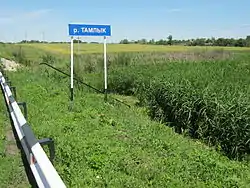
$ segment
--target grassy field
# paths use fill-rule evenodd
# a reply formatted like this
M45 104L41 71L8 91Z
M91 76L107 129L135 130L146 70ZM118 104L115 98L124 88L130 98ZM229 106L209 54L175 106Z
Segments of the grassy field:
M213 51L220 50L238 52L249 52L250 48L244 47L245 48L239 47L200 47L178 46L174 46L152 45L128 44L107 44L107 53L111 54L115 53L132 52L144 52L157 53L182 52L205 51ZM25 51L27 55L27 58L33 61L37 60L38 56L48 53L56 55L65 58L69 58L70 52L70 44L44 44L38 43L40 44L14 44L16 45L2 44L0 46L0 55L2 56L11 58L13 55L13 51L18 51L22 46L23 51ZM78 44L74 44L74 54L84 54L103 53L103 44Z
M250 48L227 47L199 47L177 46L171 46L155 45L151 45L129 44L107 44L107 53L132 52L177 52L190 51L200 49L210 50L211 49L215 50L222 49L230 51L250 51ZM70 54L70 44L24 44L21 46L30 46L30 47L39 49L44 50L48 52L53 52L63 54ZM103 45L101 44L78 44L74 44L75 53L83 54L88 53L102 53L103 51Z
M1 47L2 56L11 57L22 62L28 58L29 64L17 72L8 74L13 84L17 87L18 97L28 103L30 124L38 138L51 137L55 139L56 147L56 157L55 166L61 176L69 187L249 187L250 183L248 155L249 155L249 99L249 56L242 47L229 50L212 48L208 50L199 49L178 52L170 51L162 51L136 52L114 53L108 58L109 72L109 90L119 95L114 96L131 104L131 108L113 101L109 97L109 103L103 103L103 96L92 91L76 83L75 99L73 112L68 112L69 102L69 78L38 64L40 62L45 62L60 68L69 73L69 57L63 52L56 52L57 48L36 50L38 45L25 45L22 49L26 58L19 54L14 58L11 50L19 48L9 46ZM103 90L102 54L84 54L75 58L75 76L96 87ZM117 50L130 45L117 45ZM160 46L152 46L154 48L164 48ZM236 49L243 53L234 53ZM177 134L174 130L184 135ZM241 160L231 160L228 158Z
M149 115L154 119L163 122L176 129L176 131L196 139L201 139L210 145L214 145L222 150L228 156L232 158L240 158L249 156L249 149L250 123L249 114L250 110L249 101L250 87L248 86L249 80L249 64L248 59L250 56L234 59L211 61L206 61L198 63L190 62L178 62L161 65L143 65L118 69L111 71L109 79L109 88L114 92L129 95L134 95L138 97L142 105L148 107Z
M103 101L103 96L88 92L87 90L77 90L76 93L73 112L68 111L69 102L68 97L67 78L50 74L50 76L41 69L32 71L23 69L23 71L9 74L13 84L17 86L18 97L27 102L29 110L29 118L31 126L38 138L51 137L55 139L56 147L56 155L55 166L61 176L66 183L68 187L188 187L249 187L249 167L247 163L238 162L230 160L198 141L192 141L175 133L169 128L162 124L150 120L145 112L144 108L139 108L135 107L129 108L123 105L117 103L105 104Z
M164 62L169 61L176 60L189 60L193 61L200 57L204 59L201 60L209 59L215 54L221 55L225 54L226 55L230 53L240 53L249 52L250 48L230 47L199 47L177 46L146 45L134 44L108 44L107 50L109 59L115 56L119 55L124 56L117 58L122 58L126 55L129 56L132 54L134 62L143 61L149 64L159 60L159 58ZM20 55L25 59L29 61L28 64L36 64L41 61L42 57L48 54L60 59L60 61L70 61L70 44L43 44L0 44L0 56L19 61L16 57ZM75 44L74 54L83 58L80 60L93 59L94 60L103 58L103 44L79 44L81 45ZM78 56L74 58L78 61Z

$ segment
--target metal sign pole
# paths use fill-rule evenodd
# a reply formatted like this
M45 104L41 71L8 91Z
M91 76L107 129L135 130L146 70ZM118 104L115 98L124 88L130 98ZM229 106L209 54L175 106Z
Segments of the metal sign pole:
M73 74L74 70L73 72L74 65L73 63L74 59L73 56L74 58L73 54L74 56L73 51L73 40L74 40L72 36L71 39L71 76L70 80L71 84L70 93L70 99L72 103L74 98L73 96L74 92L73 94Z
M109 25L102 25L84 24L69 24L68 27L69 34L71 37L76 36L80 37L81 36L100 36L104 37L104 89L105 99L104 97L105 103L107 100L107 66L106 47L106 38L107 36L111 36L111 26ZM71 101L73 101L73 38L71 38ZM78 54L80 50L80 48L78 44ZM78 37L78 42L80 42L79 39Z
M78 37L78 44L77 53L79 57L79 47L80 37Z
M104 97L105 103L107 100L107 63L106 48L106 36L104 36Z

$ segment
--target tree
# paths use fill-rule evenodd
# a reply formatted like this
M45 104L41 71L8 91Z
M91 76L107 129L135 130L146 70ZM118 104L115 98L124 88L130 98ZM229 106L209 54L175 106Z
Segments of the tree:
M167 43L168 42L162 39L161 39L155 43L158 45L166 45Z
M74 38L73 43L81 43L83 42L79 39L75 39Z
M223 38L219 38L215 41L214 45L215 43L215 46L226 46L225 39Z
M141 44L147 44L147 40L146 39L142 39L138 41L140 45Z
M155 44L155 40L153 39L152 39L147 43L150 44Z
M246 46L249 47L250 47L250 36L249 34L246 38Z
M234 40L236 39L232 38L230 39L229 40L230 46L235 46L236 41Z
M148 41L146 39L134 40L130 41L126 39L120 41L120 44L128 44L132 43L135 44L142 44L169 45L175 45L194 46L231 46L246 47L244 46L250 47L250 35L246 36L246 38L235 39L233 38L217 38L217 39L213 37L211 38L201 38L182 40L175 39L174 41L172 35L169 35L166 40L162 39L161 39L157 41L153 39L152 39ZM34 42L40 42L38 41L21 41L24 42L29 42L27 43Z
M239 47L243 47L246 46L246 40L245 40L241 38L237 40L235 46Z
M206 40L205 38L197 38L193 43L194 46L205 46Z
M120 41L120 44L129 44L129 43L128 39L124 39Z
M173 39L172 35L169 35L167 39L168 39L168 44L171 45L172 45L173 41Z

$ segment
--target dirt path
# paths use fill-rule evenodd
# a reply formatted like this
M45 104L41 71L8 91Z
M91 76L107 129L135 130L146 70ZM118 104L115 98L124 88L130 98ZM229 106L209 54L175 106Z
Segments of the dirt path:
M7 129L6 132L6 140L5 151L7 155L18 155L19 151L18 147L17 147L15 138L13 132L13 131L10 125L8 125L6 129Z

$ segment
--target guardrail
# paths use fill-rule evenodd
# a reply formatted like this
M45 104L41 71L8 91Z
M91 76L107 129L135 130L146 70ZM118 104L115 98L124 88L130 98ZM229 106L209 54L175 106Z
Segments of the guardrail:
M16 96L16 92L15 87L8 86L8 82L5 78L1 71L0 73L0 81L1 87L10 115L16 133L26 157L33 175L35 179L36 183L39 188L64 188L66 187L64 183L54 167L52 163L54 156L54 144L53 140L48 138L40 140L36 139L19 106L21 104L26 108L26 103L19 103L15 101ZM46 145L44 144L49 144L50 154L50 160L47 156L41 145ZM11 89L14 90L14 97L12 94ZM27 118L27 112L26 115Z

